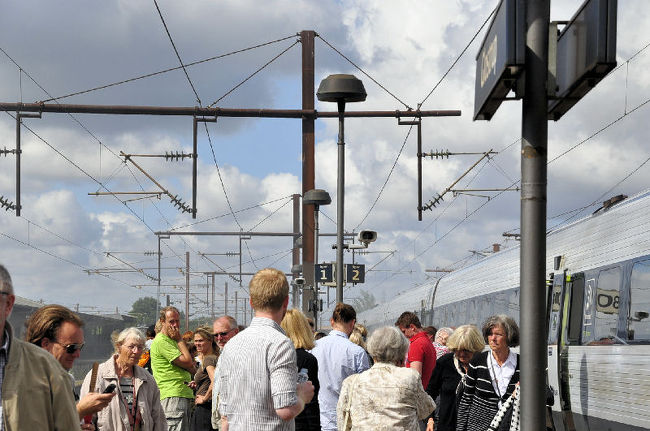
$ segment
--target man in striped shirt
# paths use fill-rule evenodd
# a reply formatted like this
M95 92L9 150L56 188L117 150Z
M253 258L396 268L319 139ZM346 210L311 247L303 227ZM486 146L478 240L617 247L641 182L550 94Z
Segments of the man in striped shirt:
M248 328L231 338L224 347L219 360L219 411L222 417L222 424L227 423L229 431L248 430L264 431L269 430L277 431L294 430L294 418L304 409L304 405L313 398L314 388L311 382L297 383L296 353L292 343L283 330L280 325L288 306L289 287L284 273L276 269L268 268L258 271L249 284L250 296L250 303L256 313Z

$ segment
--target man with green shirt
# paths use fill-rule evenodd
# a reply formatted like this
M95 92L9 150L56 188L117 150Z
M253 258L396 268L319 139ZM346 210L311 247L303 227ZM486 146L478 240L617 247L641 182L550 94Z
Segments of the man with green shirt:
M160 313L161 330L153 340L150 351L151 365L154 377L160 390L161 401L168 424L168 431L188 431L192 403L194 396L192 389L186 385L192 380L191 376L195 371L195 365L187 346L180 336L180 313L175 307L169 306L162 309Z

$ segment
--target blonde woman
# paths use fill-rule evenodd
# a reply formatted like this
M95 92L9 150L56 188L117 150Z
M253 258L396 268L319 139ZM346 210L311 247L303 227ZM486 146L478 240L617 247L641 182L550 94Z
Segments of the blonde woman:
M367 349L366 338L368 333L367 328L363 325L356 322L353 330L349 337L350 341L362 347L368 356L369 364L371 367L374 363L373 360Z
M153 376L137 365L144 348L145 338L143 333L136 328L127 328L118 334L114 341L116 352L107 361L99 365L95 386L96 392L103 392L111 385L117 394L106 407L93 417L93 421L98 429L105 431L130 431L134 430L149 431L167 431L167 423L160 400L160 393ZM92 372L88 372L82 385L80 395L82 397L89 393Z
M293 343L296 349L297 363L298 372L303 368L308 370L308 380L311 381L314 387L314 395L311 402L306 405L304 411L295 418L295 430L320 430L320 411L318 401L319 382L318 379L318 364L316 358L306 350L311 350L315 345L312 331L307 319L303 313L296 309L289 309L281 322L281 326Z
M207 430L212 430L211 422L212 392L216 366L218 357L218 349L210 328L206 326L197 328L193 334L193 341L196 348L200 365L195 375L191 387L196 390L195 407L190 423L190 431Z
M473 357L484 349L485 345L482 335L478 328L473 325L462 325L456 329L448 339L446 345L452 352L443 355L438 359L426 391L435 400L438 396L440 397L437 414L436 431L455 431L456 427L457 405L460 399L469 364ZM427 429L433 431L433 423L431 419Z

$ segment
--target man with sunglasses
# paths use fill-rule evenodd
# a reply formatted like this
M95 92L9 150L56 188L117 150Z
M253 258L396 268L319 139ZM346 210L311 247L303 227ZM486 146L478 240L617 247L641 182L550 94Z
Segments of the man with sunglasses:
M239 332L238 325L236 321L232 316L225 315L216 319L213 323L213 328L215 340L219 348L222 350L227 342Z
M13 329L7 320L11 313L15 301L15 297L11 278L5 267L0 264L0 381L2 405L0 412L0 431L37 430L53 431L58 430L78 430L80 426L67 373L53 357L42 349L18 339L13 334Z
M42 307L35 311L29 318L27 322L26 341L41 347L50 353L68 373L72 368L75 360L79 357L84 344L83 322L77 315L67 308L60 305L53 304ZM104 394L98 393L90 393L78 400L77 407L79 418L99 412L109 404L115 393ZM71 390L74 394L74 379L71 374Z

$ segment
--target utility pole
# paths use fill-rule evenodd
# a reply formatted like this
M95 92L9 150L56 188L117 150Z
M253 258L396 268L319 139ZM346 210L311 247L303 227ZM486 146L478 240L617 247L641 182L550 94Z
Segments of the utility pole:
M237 322L238 318L238 293L239 292L235 291L235 301L234 314L234 318Z
M522 111L521 179L521 241L520 256L521 264L520 275L521 297L520 319L521 325L521 419L522 429L533 431L546 431L545 404L545 371L547 362L546 339L539 334L545 334L545 294L546 225L547 181L548 108L547 89L549 20L550 16L550 0L526 0L525 94L523 98Z
M215 319L215 283L216 275L212 273L212 295L211 312L211 316L213 322Z
M190 257L189 250L186 254L186 281L185 304L185 331L189 331L189 303L190 281Z
M302 311L307 315L315 319L315 313L309 311L309 305L317 293L307 287L314 287L314 251L315 247L314 238L314 205L303 205L302 218L302 269L305 282L302 296ZM315 31L302 31L300 34L302 46L302 109L313 110L315 105L314 62L315 54L314 43ZM315 134L315 117L302 117L302 191L303 197L306 192L315 188L315 159L314 154Z
M224 293L224 314L227 315L228 315L228 282L225 282Z

